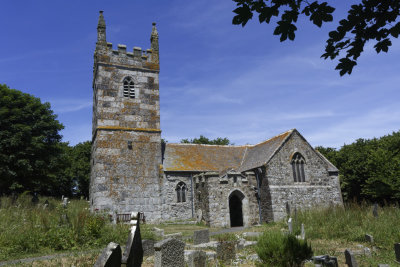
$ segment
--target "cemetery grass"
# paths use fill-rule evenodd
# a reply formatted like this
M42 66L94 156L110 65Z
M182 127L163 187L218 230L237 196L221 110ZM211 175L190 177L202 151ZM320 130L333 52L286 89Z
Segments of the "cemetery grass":
M378 210L379 217L374 217L372 213L372 206L365 203L360 204L351 203L344 206L346 207L332 207L325 209L313 209L306 211L298 211L296 215L292 213L292 218L294 222L294 234L300 235L301 224L305 224L306 239L310 241L315 255L324 255L337 256L339 261L339 266L344 266L345 262L344 255L344 251L347 247L353 251L363 251L362 246L371 249L371 256L355 255L360 266L376 266L384 263L393 265L395 260L394 243L400 242L400 208L393 206L386 206ZM287 225L286 220L276 223L263 225L262 229L268 231L281 230L287 230ZM365 238L365 234L369 234L373 236L374 240L373 244L366 242Z

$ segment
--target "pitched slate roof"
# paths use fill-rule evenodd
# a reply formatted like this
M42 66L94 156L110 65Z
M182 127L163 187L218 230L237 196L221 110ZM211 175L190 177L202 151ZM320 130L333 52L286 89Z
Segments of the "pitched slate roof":
M240 172L259 167L266 163L289 135L294 131L290 130L256 145L234 146L203 145L197 144L173 144L167 143L164 155L164 161L163 163L164 171L197 171L201 172L206 171L214 171L221 172L228 169L232 169Z
M163 163L164 171L223 171L221 170L232 168L236 170L241 162L247 146L227 146L213 145L191 144L179 144L167 143L164 155L164 161Z

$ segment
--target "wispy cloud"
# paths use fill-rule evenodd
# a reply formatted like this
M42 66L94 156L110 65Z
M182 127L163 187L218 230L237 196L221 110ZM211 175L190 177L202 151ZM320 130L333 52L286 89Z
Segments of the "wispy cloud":
M85 100L79 99L55 99L48 101L51 103L53 110L57 113L65 113L81 111L81 110L86 109L92 108L92 101Z

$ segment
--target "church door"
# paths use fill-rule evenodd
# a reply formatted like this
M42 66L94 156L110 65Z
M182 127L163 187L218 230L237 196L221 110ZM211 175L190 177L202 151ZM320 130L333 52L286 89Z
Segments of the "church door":
M229 207L230 217L231 227L236 227L243 226L243 221L242 202L242 198L233 192L230 196L229 199Z

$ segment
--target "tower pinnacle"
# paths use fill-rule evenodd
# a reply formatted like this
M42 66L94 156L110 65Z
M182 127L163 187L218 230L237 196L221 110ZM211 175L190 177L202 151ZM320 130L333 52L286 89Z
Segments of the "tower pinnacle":
M97 45L106 45L106 26L105 21L103 15L103 11L99 11L99 17L97 29Z
M153 22L152 25L152 29L150 41L151 41L152 57L151 61L154 63L159 64L159 48L158 37L158 33L155 22Z

